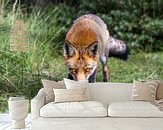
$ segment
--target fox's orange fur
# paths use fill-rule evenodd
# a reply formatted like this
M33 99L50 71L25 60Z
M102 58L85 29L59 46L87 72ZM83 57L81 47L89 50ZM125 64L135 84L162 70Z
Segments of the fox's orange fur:
M108 44L107 45L107 41L109 38L109 31L108 33L106 25L100 24L92 18L95 18L88 15L84 15L87 17L82 16L77 19L74 23L73 25L68 32L66 36L65 40L68 41L72 44L73 44L75 48L85 48L92 44L92 43L96 41L100 44L99 45L100 50L99 48L100 54Z
M74 45L74 47L79 48L85 48L89 46L91 44L96 41L98 41L97 35L96 34L95 29L92 29L92 25L90 25L94 23L88 19L84 19L74 24L67 34L66 37L65 41L66 40L70 42L70 43Z
M65 59L65 63L68 67L71 75L74 79L78 80L82 80L89 79L89 76L93 75L93 73L95 77L95 73L99 56L100 56L100 60L103 61L104 65L106 65L107 61L107 57L105 57L105 50L107 47L107 41L109 37L109 33L108 32L105 24L98 16L92 15L84 15L77 19L72 26L66 35L65 42L65 48L67 48L67 52L66 50L64 54ZM105 72L107 73L106 67L102 67L105 68ZM71 52L73 54L67 54ZM104 74L106 78L107 74Z
M106 25L102 20L102 19L95 15L89 14L88 15L84 15L75 20L73 24L69 30L66 35L64 47L64 53L65 63L66 65L69 70L69 77L70 79L79 80L83 80L88 79L90 83L91 82L95 82L96 75L96 71L98 59L100 59L101 63L102 63L103 77L103 81L107 81L108 77L107 71L107 63L109 52L109 43L108 45L109 33Z

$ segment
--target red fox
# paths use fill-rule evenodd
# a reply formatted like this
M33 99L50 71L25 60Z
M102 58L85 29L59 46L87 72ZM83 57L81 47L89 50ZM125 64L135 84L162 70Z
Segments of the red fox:
M87 14L80 17L76 20L75 20L73 24L67 33L65 38L64 49L64 56L65 64L67 67L69 71L68 78L74 80L78 81L81 80L89 80L89 82L94 82L96 81L96 77L97 65L99 60L99 58L102 65L103 82L107 82L108 80L108 71L107 64L109 55L123 59L127 59L127 50L128 52L127 46L124 42L113 38L113 37L109 36L109 33L106 25L101 18L95 15L91 14Z

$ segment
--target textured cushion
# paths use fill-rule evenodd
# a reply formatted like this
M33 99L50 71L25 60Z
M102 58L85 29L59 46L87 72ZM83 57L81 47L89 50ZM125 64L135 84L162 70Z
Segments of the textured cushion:
M133 86L132 95L131 100L135 100L139 101L137 100L148 101L152 101L152 103L155 99L156 92L159 82L158 80L153 80L155 81L150 81L143 83L144 82L134 81Z
M75 102L80 101L87 101L88 99L88 98L85 93L86 92L86 88L82 87L78 88L80 89L52 89L54 90L55 100L56 103L61 102L72 102L77 101Z
M160 82L157 89L156 96L157 101L158 100L163 99L163 81L160 81Z
M101 103L96 101L87 101L83 102L71 102L61 103L57 103L51 102L47 104L40 109L40 116L45 117L103 117L107 116L107 107Z
M126 102L114 102L109 105L108 110L108 116L115 117L163 117L163 111L161 111L156 107L149 102L139 101L130 101Z
M54 95L53 89L64 89L65 87L64 82L62 81L57 82L48 80L42 79L42 83L44 87L46 102L46 103L54 101L55 96Z
M83 87L88 88L86 90L86 94L89 99L90 99L89 88L89 84L88 80L80 81L79 82L72 80L64 78L64 82L67 89L78 89L79 87Z

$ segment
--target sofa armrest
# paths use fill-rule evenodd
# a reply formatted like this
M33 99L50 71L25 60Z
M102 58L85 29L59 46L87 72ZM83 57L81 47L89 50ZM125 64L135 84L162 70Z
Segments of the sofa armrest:
M43 88L41 89L40 89L37 95L36 94L36 98L35 96L31 101L31 115L32 119L34 119L40 117L40 110L43 105L44 107L45 101L45 95L44 88Z

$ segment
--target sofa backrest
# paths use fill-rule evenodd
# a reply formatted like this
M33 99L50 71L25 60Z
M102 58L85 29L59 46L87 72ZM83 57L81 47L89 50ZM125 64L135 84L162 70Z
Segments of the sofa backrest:
M103 103L109 105L111 102L116 101L129 101L131 99L132 89L132 83L113 83L109 82L107 83L91 83L89 84L89 88L91 100L101 101Z

